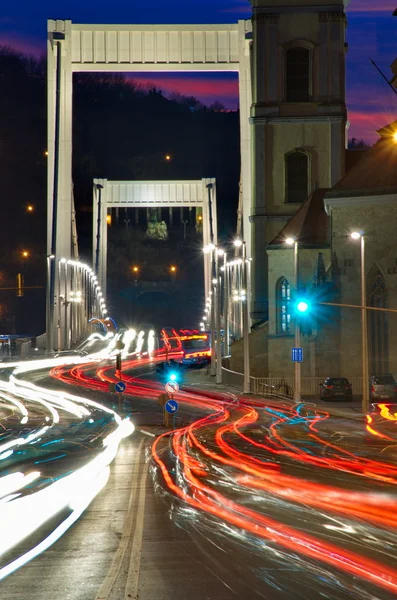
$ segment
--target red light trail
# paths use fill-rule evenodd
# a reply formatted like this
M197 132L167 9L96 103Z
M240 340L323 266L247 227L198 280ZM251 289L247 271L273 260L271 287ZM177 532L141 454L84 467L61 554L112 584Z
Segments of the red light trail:
M258 538L274 543L288 551L320 562L397 595L397 566L388 553L391 566L365 555L368 549L358 538L352 542L360 549L356 552L346 548L343 535L337 544L335 533L330 541L327 537L325 518L319 519L324 532L320 535L306 533L297 526L288 525L264 513L265 508L254 508L237 498L244 492L272 497L291 506L301 506L317 515L331 514L343 521L345 527L355 528L366 527L395 534L397 525L397 502L394 487L397 483L397 467L387 461L368 458L325 439L329 436L318 428L328 422L329 415L322 411L303 414L302 407L282 405L276 401L263 403L259 400L236 397L230 394L184 389L175 396L181 406L204 410L206 414L187 426L159 436L152 445L152 456L167 489L200 514L206 514ZM115 382L114 366L100 366L96 363L87 363L70 368L66 366L53 369L51 374L59 380L107 392L109 382ZM163 386L158 383L123 374L123 380L127 385L127 396L156 400ZM395 421L396 417L385 407L381 407L381 414L374 418L368 414L366 429L373 437L397 443L397 439L381 433L382 422ZM153 361L148 358L136 358L123 363L127 372L160 359ZM218 491L214 472L228 475L229 485L223 485ZM335 486L311 479L320 479L323 472L328 472L338 482ZM175 473L169 471L169 461L162 457L169 452L169 439L171 439ZM358 491L349 488L348 482L360 482ZM305 479L296 474L296 469L306 468ZM341 485L340 474L346 475L346 488Z

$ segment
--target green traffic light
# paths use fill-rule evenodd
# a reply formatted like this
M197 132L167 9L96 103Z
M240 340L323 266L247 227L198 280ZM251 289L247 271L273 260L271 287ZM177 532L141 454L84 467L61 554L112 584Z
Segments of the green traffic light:
M297 302L296 307L297 311L301 313L305 313L309 311L310 307L309 303L303 300Z

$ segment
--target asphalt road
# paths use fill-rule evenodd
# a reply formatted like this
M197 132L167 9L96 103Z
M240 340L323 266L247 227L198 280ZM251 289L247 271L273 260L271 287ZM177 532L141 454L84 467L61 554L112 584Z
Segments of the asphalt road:
M121 443L107 484L76 523L51 548L0 583L1 598L26 600L69 599L115 600L131 598L138 600L218 600L238 598L279 600L328 598L335 600L390 600L397 596L397 517L396 416L392 407L385 407L382 414L372 415L367 420L335 418L322 409L240 397L230 392L186 386L176 397L181 406L179 428L174 434L165 433L155 438L136 431ZM125 374L127 390L120 409L148 433L160 434L161 409L156 400L162 388L153 378L151 364L131 361ZM60 367L52 373L51 384L45 371L35 375L35 380L60 390L89 391L92 398L110 405L119 402L106 391L115 374L108 363L81 365L77 368Z

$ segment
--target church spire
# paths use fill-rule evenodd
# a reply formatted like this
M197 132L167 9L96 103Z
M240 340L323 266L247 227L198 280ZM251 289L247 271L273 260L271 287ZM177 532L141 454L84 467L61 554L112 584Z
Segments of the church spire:
M318 288L326 283L327 277L325 266L323 258L323 253L319 251L317 258L312 281L312 285L314 288Z

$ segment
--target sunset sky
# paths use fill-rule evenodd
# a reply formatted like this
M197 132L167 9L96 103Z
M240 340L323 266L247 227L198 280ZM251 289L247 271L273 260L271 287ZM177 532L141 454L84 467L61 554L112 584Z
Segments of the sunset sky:
M239 18L250 17L250 5L248 0L155 0L146 3L135 0L114 0L110 3L104 0L59 0L55 3L49 0L22 0L16 1L2 0L0 19L0 44L12 46L24 52L39 55L46 51L46 22L48 18L68 18L81 23L211 23L234 22ZM392 17L392 12L397 6L397 0L351 0L347 10L348 16L348 35L349 51L347 55L347 79L349 118L351 123L349 137L361 137L368 141L375 141L377 137L376 130L397 118L397 98L371 64L368 57L373 58L385 73L390 77L390 65L397 56L397 17ZM235 74L181 75L173 73L168 75L140 74L140 79L153 81L166 92L178 91L183 94L195 96L207 104L219 99L227 108L235 109L237 105L237 78Z

